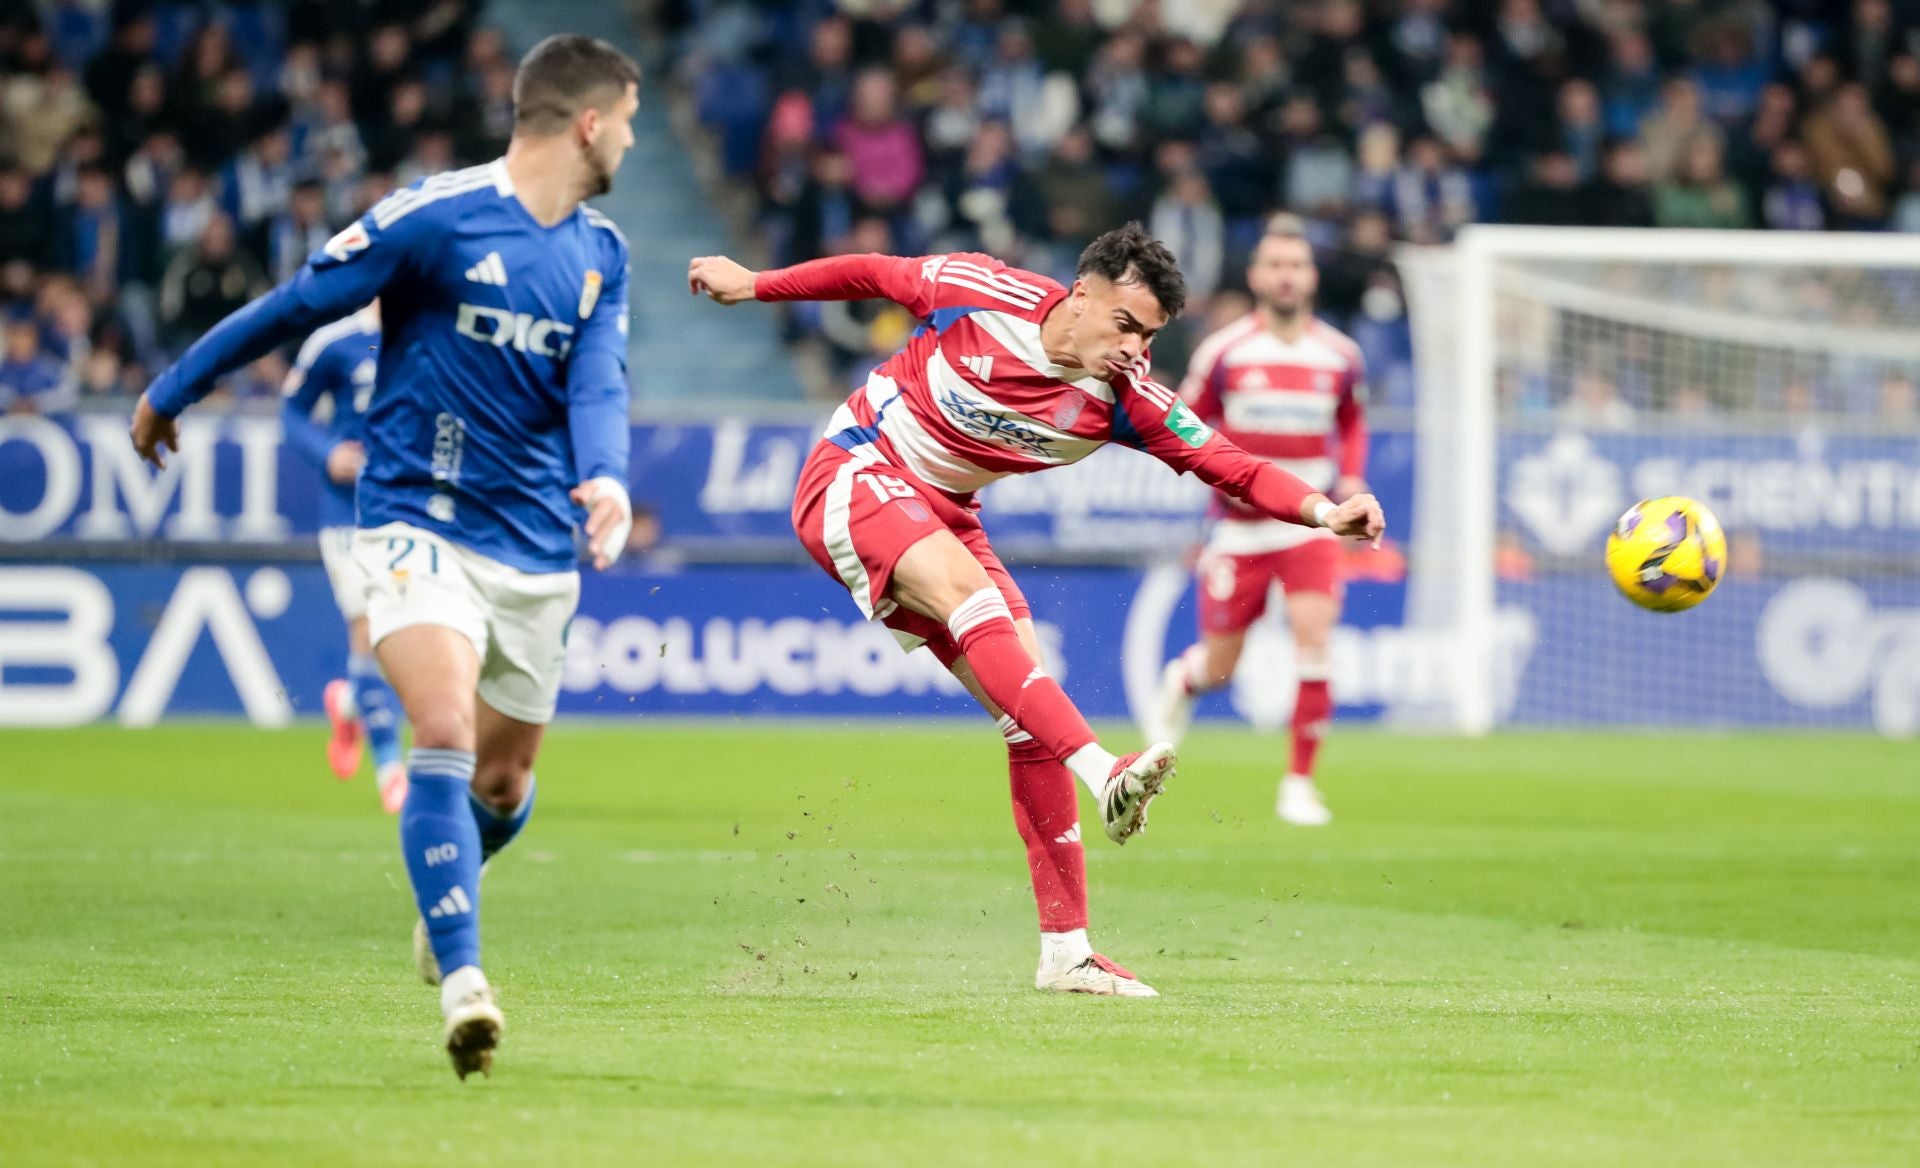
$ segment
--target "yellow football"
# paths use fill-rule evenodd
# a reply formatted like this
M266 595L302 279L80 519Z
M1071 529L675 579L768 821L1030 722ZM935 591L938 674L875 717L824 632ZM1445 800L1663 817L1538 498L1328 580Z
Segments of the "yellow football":
M1626 511L1615 525L1606 545L1605 560L1610 577L1623 595L1640 607L1659 612L1672 612L1692 608L1712 592L1724 575L1727 557L1726 537L1717 519L1704 505L1690 498L1671 496L1640 501Z

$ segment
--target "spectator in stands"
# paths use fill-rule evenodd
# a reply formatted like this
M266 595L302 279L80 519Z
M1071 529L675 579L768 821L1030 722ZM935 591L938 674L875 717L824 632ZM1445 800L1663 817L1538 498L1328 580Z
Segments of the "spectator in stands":
M1477 208L1472 184L1464 171L1448 159L1442 143L1430 137L1421 137L1409 144L1404 162L1395 173L1389 193L1389 206L1400 235L1415 242L1440 243L1451 237L1454 230L1476 218Z
M1650 40L1641 28L1629 25L1614 30L1609 39L1608 58L1602 82L1605 123L1609 133L1617 137L1636 135L1644 122L1655 110L1660 100L1660 79Z
M1076 255L1094 237L1121 219L1120 207L1108 181L1105 169L1097 163L1092 133L1084 126L1076 126L1063 136L1036 177L1037 194L1044 205L1046 220L1045 234Z
M1585 188L1583 222L1591 226L1608 227L1651 227L1655 225L1654 203L1644 148L1633 138L1619 138L1609 143L1603 154L1600 177Z
M1761 199L1761 223L1772 229L1817 231L1825 228L1825 212L1818 187L1812 178L1807 151L1799 142L1789 140L1774 149L1770 180Z
M1572 154L1562 149L1538 154L1532 160L1529 179L1511 198L1506 215L1507 220L1514 223L1547 226L1575 226L1585 222L1588 203L1580 188L1578 163Z
M1854 82L1840 86L1826 104L1808 116L1801 131L1816 173L1841 225L1862 228L1878 226L1886 214L1888 189L1896 174L1895 160L1887 131L1874 111L1864 86Z
M1194 308L1202 307L1210 295L1219 288L1225 260L1224 221L1205 176L1194 169L1181 169L1172 179L1165 193L1154 203L1148 226L1149 232L1166 245L1180 263Z
M205 175L189 165L173 175L160 214L160 238L164 254L169 261L177 252L201 240L213 218L220 212Z
M1703 127L1688 143L1677 174L1672 180L1658 185L1655 190L1655 216L1657 225L1666 227L1741 228L1750 224L1750 213L1745 195L1725 177L1722 167L1722 150L1718 134Z
M19 165L0 162L0 266L20 260L35 268L51 267L55 257L56 234L49 214L34 197L31 178Z
M5 325L4 348L0 353L0 410L8 414L41 414L59 411L71 405L73 392L59 361L42 351L39 326L29 315L9 319Z
M1920 154L1916 154L1909 164L1904 192L1894 206L1889 226L1894 230L1911 233L1920 233Z
M1620 396L1612 381L1597 369L1587 368L1575 374L1569 395L1556 412L1561 423L1573 429L1591 431L1622 431L1632 428L1634 421L1634 411Z
M171 351L177 352L227 316L267 290L266 277L254 259L238 248L232 221L223 213L215 211L207 222L196 245L181 250L168 266L161 286L159 311L165 342Z
M1070 77L1048 72L1037 55L1027 24L1018 20L1005 23L1000 30L994 58L982 72L978 99L982 117L1005 121L1020 152L1029 156L1043 155L1079 117L1077 86Z
M285 126L265 127L226 168L221 185L225 196L223 208L243 232L253 231L285 210L290 199L295 176L291 160L291 138Z
M265 259L270 281L277 283L290 279L313 252L324 246L332 234L327 217L324 187L319 181L308 179L298 183L292 188L286 208L264 227L262 244L256 249Z
M1656 110L1642 121L1639 132L1647 157L1650 179L1657 184L1664 184L1678 174L1691 144L1703 134L1718 135L1703 116L1699 88L1689 77L1673 77L1661 86L1661 101Z
M881 68L864 69L855 82L848 115L833 132L836 146L846 157L850 169L852 189L867 208L886 214L900 210L918 189L924 173L924 160L917 131L898 115L895 84L891 75Z
M1366 128L1360 136L1361 173L1356 173L1354 160L1345 142L1326 129L1319 105L1304 95L1287 101L1277 113L1286 175L1281 188L1283 205L1303 212L1334 217L1344 212L1350 200L1363 207L1386 207L1393 174L1398 167L1398 133L1390 126L1380 122Z
M1421 103L1427 124L1442 141L1464 156L1478 157L1494 120L1494 100L1487 77L1481 41L1469 32L1462 30L1449 36L1445 65L1439 76L1421 90Z
M89 165L77 175L74 200L64 213L60 242L59 261L63 269L80 277L95 297L102 300L110 299L117 288L122 259L123 225L119 204L111 176L100 165Z

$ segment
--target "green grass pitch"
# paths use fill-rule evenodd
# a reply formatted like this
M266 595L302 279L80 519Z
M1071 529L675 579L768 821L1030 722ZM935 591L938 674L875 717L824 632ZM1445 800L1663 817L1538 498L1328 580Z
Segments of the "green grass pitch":
M1166 994L1148 1003L1051 997L1030 989L1037 940L997 742L983 725L884 730L725 724L557 728L543 757L540 813L484 884L487 956L509 1023L493 1079L457 1083L437 1045L436 996L411 975L404 870L367 778L336 785L321 764L322 731L201 726L0 735L0 1165L713 1164L1893 1165L1920 1162L1920 766L1913 746L1862 738L1515 735L1468 743L1349 732L1328 746L1325 784L1339 822L1322 832L1282 828L1269 814L1283 741L1220 729L1196 734L1146 836L1119 850L1089 831L1096 942Z

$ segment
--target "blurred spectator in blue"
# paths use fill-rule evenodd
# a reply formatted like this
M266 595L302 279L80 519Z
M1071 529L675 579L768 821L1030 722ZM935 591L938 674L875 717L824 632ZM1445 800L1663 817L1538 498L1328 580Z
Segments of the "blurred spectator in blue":
M1812 178L1810 162L1805 147L1798 142L1789 140L1775 147L1771 167L1771 179L1761 199L1760 219L1765 227L1782 230L1818 231L1825 228L1825 211L1818 187Z
M1701 93L1703 109L1707 117L1723 126L1731 127L1744 120L1752 111L1760 90L1769 78L1770 64L1758 50L1751 29L1739 22L1730 21L1716 26L1705 34L1702 59L1691 74Z
M111 298L118 286L123 255L123 222L112 178L104 168L91 163L79 172L73 201L64 214L59 261L65 270L78 276L95 298L103 301Z
M222 176L223 208L244 233L285 211L294 182L290 135L284 127L277 125L262 129L226 168Z
M978 91L980 116L1005 121L1021 154L1042 156L1079 117L1078 91L1070 76L1050 74L1037 55L1027 23L1012 19L1001 26L995 55L981 73Z
M17 317L6 320L3 351L0 355L0 411L10 414L40 414L57 412L70 406L74 398L74 386L66 379L61 362L42 351L39 326L31 317Z
M1613 136L1634 136L1660 101L1660 78L1650 40L1641 29L1628 25L1614 31L1608 41L1608 61L1602 82L1606 127Z
M1196 307L1201 305L1219 288L1225 261L1224 219L1204 175L1188 168L1177 173L1153 207L1148 224L1148 232L1165 244L1177 259Z
M269 280L276 283L290 279L304 263L308 256L325 245L332 233L326 214L324 188L318 181L309 179L296 184L291 191L287 207L265 226L263 245L257 250L265 258Z
M1597 175L1606 134L1601 114L1598 93L1592 83L1582 78L1574 78L1563 83L1557 95L1558 141L1548 145L1547 149L1563 150L1573 158L1578 181L1589 182Z
M1450 162L1441 143L1430 137L1421 137L1409 144L1403 164L1396 172L1390 189L1390 209L1400 235L1416 242L1444 242L1458 227L1476 219L1477 199L1471 179L1463 169Z

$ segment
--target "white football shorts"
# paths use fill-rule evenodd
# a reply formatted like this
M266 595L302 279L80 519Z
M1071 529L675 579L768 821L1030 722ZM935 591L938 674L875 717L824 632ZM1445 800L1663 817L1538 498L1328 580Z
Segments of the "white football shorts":
M563 673L566 631L577 607L580 585L578 572L531 573L520 571L412 525L397 523L357 532L353 558L368 577L366 610L373 644L402 628L425 624L451 628L468 637L481 661L477 695L500 713L522 722L544 724L552 720Z
M319 543L323 565L338 609L345 620L351 622L366 615L369 577L353 554L358 529L350 526L323 527L319 533Z

